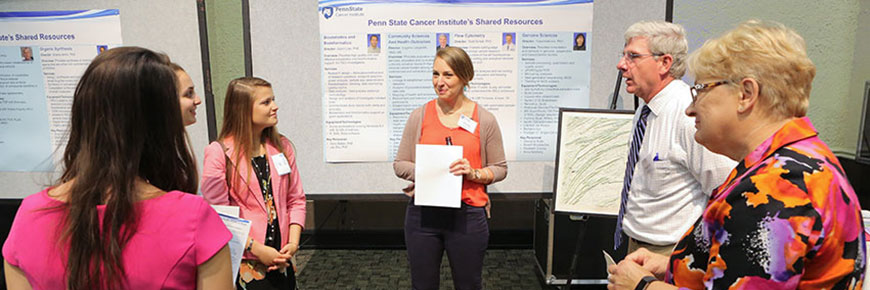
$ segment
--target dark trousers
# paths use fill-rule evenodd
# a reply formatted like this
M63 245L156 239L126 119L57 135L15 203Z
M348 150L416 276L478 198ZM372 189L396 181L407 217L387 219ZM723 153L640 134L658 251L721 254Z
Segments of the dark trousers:
M440 275L440 267L443 253L446 249L451 269L455 289L482 289L482 281L481 277L484 257L487 248L489 236L488 224L484 208L469 206L463 203L460 209L433 207L425 207L413 206L413 199L406 209L405 226L405 240L410 268L412 283L412 289L418 290L429 289L439 289Z

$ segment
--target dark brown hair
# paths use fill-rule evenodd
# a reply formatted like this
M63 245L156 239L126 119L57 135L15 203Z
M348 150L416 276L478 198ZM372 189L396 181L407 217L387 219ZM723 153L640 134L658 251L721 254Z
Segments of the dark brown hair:
M122 252L126 244L136 231L138 215L135 204L141 196L134 186L138 177L165 191L178 190L194 193L197 189L197 174L195 164L187 142L176 93L175 76L169 65L168 57L140 47L119 47L102 52L93 60L80 79L75 92L72 106L69 139L63 156L64 170L60 183L72 182L64 207L66 214L63 236L70 246L66 267L67 289L122 289L125 276L122 260ZM105 203L105 212L101 227L97 207Z

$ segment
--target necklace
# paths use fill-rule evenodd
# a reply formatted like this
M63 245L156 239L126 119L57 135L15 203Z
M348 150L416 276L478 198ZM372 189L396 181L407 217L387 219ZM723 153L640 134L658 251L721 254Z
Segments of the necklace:
M270 171L268 164L268 162L265 168L265 170L261 169L257 162L254 159L258 157L254 157L253 159L252 157L252 163L255 168L256 172L260 179L262 184L262 190L265 192L263 193L267 192L271 184ZM264 154L263 156L257 156L265 158Z
M268 165L268 161L264 154L251 159L252 164L254 167L261 183L261 190L267 210L268 217L267 222L267 234L265 238L265 244L274 247L276 244L276 237L280 238L277 230L278 226L277 217L277 212L274 197L271 191L271 185L270 168ZM265 162L265 170L261 169L257 161L257 158L262 158Z

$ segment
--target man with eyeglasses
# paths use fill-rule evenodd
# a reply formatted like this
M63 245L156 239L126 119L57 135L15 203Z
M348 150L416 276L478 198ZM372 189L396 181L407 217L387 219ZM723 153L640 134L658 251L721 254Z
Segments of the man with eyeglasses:
M636 23L629 27L624 36L626 42L617 66L625 78L626 91L642 99L646 103L636 111L633 130L622 193L622 201L616 227L614 248L618 248L624 239L623 233L627 236L629 254L642 247L664 255L670 255L676 243L701 214L712 191L724 181L736 163L725 156L710 152L694 140L694 119L685 115L685 110L693 100L689 85L680 80L686 69L684 61L688 48L685 31L680 25L659 21L645 21Z

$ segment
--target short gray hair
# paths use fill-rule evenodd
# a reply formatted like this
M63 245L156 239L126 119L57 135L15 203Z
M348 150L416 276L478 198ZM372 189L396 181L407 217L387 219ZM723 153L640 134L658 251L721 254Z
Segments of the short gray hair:
M659 20L657 21L643 21L635 23L628 28L624 35L626 44L633 38L638 37L642 37L647 39L649 46L650 52L654 54L670 54L673 58L673 63L669 71L670 75L677 79L681 78L685 74L686 70L685 60L688 50L688 44L685 29L680 25Z

